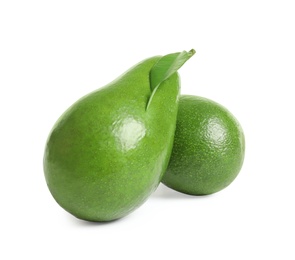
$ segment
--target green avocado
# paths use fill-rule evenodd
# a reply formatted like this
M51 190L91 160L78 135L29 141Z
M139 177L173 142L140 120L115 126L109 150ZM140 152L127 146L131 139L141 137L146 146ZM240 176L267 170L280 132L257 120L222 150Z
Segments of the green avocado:
M175 136L172 153L168 168L162 180L165 185L177 191L192 195L208 195L220 191L229 185L236 177L240 171L243 163L245 151L245 140L243 131L238 121L226 108L211 100L200 97L188 95L184 95L180 97Z
M176 123L179 93L179 77L177 71L194 52L192 51L153 57L145 60L136 65L108 85L83 97L71 106L59 119L54 126L47 140L44 157L44 171L47 184L51 193L60 206L78 218L90 221L111 221L125 216L140 206L157 187L167 167L171 153Z

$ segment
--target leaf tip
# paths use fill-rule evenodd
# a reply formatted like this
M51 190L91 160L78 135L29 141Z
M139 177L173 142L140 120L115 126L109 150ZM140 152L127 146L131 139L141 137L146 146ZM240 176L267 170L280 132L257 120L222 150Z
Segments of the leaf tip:
M191 49L188 53L188 54L190 57L194 55L196 52L194 49Z

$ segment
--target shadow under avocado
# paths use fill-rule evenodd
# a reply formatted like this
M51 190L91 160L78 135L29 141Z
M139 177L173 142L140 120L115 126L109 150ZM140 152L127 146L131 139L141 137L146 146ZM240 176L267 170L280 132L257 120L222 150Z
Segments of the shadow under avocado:
M214 196L214 194L208 195L204 195L198 196L182 193L174 190L160 183L160 184L157 189L151 196L152 199L207 199L213 196Z
M102 226L106 226L110 224L118 223L124 220L125 218L125 217L117 219L116 219L109 221L91 221L80 219L70 214L67 214L68 216L71 220L73 224L78 226L85 227Z

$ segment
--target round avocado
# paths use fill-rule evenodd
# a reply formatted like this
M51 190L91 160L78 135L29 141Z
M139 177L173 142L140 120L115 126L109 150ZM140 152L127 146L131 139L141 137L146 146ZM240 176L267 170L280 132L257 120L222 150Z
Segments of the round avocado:
M208 195L219 191L231 184L240 171L243 163L245 151L245 140L243 131L238 121L226 108L211 100L200 97L188 95L182 95L180 98L176 129L172 153L168 167L162 181L165 185L177 191L192 195Z

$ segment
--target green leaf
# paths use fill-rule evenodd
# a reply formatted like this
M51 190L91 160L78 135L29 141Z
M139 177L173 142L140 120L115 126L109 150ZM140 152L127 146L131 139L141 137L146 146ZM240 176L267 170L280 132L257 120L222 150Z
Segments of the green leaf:
M188 52L184 51L180 53L173 53L162 57L152 68L150 72L150 79L151 89L152 91L160 85L160 83L164 81L165 80L179 69L195 52L196 51L192 50Z
M166 55L159 59L159 60L152 68L150 72L150 82L151 92L152 92L148 102L147 107L147 109L157 89L163 81L167 79L174 73L191 57L195 54L195 50L193 50L193 49L188 52L184 51L179 53L174 53Z

